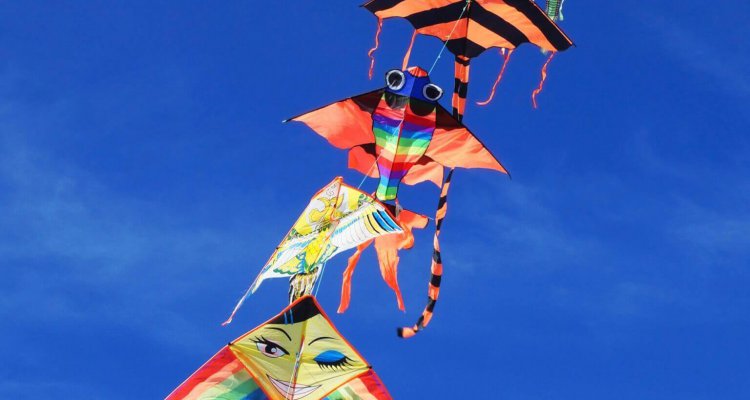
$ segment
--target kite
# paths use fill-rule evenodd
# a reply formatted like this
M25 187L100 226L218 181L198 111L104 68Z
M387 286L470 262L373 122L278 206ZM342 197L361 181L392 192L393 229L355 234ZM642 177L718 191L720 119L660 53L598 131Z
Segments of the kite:
M489 48L495 47L505 51L503 67L494 85L489 99L481 104L487 104L491 99L504 71L513 49L524 43L532 43L551 54L542 68L542 81L531 97L536 108L536 95L540 92L545 79L547 66L556 52L568 49L573 43L570 39L533 0L440 0L430 1L408 0L370 0L362 6L378 17L378 27L376 35L376 46L368 53L374 63L373 53L378 45L378 37L384 19L399 17L407 19L415 29L415 33L437 37L445 43L445 48L455 55L455 83L452 101L454 116L461 121L464 113L469 77L469 64L471 59L478 56ZM548 4L548 8L556 9L554 4Z
M562 7L565 0L546 0L546 7L545 11L548 17L554 21L560 20L564 20L562 13Z
M404 71L395 69L388 72L385 77L386 87L345 99L287 120L302 122L324 138L332 145L341 149L349 149L349 167L371 177L379 179L376 196L381 201L395 200L400 182L410 185L429 180L440 187L443 180L443 167L482 168L498 171L507 174L507 170L487 148L461 123L450 115L438 102L443 90L431 82L427 72L419 67L411 67Z
M264 279L285 277L290 279L290 302L306 294L310 294L326 262L337 254L383 235L403 233L403 231L383 204L363 192L344 184L341 177L337 177L316 194L272 255L255 280L236 305L229 318L222 325L229 324L247 296L255 292Z
M243 335L223 348L166 397L166 400L211 400L215 399L236 400L295 400L299 399L352 400L359 399L384 400L392 398L378 376L364 359L339 333L314 298L308 295L298 299L270 320Z
M438 237L447 208L447 194L454 168L484 168L508 174L507 170L487 148L461 123L438 103L443 90L431 82L427 72L418 66L403 70L391 70L385 75L386 87L342 100L288 120L302 122L337 148L349 150L349 167L379 180L375 196L382 201L396 200L400 182L410 185L429 180L442 189L435 220L436 228L433 240L433 255L428 304L416 326L398 331L400 336L409 337L427 325L439 293L439 283L442 270ZM399 309L404 309L395 278L395 266L392 248L387 255L375 242L383 277L397 294ZM347 308L349 295L349 282L361 250L352 257L344 275L340 312ZM444 167L451 168L444 180Z

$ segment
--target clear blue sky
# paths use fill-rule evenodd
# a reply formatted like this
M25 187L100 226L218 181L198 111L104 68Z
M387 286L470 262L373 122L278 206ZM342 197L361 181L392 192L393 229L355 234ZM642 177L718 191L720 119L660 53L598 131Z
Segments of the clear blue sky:
M160 1L16 2L0 4L0 386L0 398L161 399L224 344L279 311L286 301L285 281L268 282L246 304L230 328L218 326L315 191L339 173L356 185L361 177L345 169L346 157L302 125L281 125L280 120L320 105L382 86L382 73L399 65L411 33L405 21L386 22L373 81L367 81L367 52L373 41L376 20L355 2ZM740 2L595 2L568 0L562 25L578 45L554 59L538 111L529 102L545 57L531 45L517 50L493 103L485 107L469 106L465 122L503 161L515 178L477 170L457 172L442 240L446 268L442 295L431 327L411 341L397 339L394 327L413 323L425 302L432 231L418 233L416 249L403 254L400 276L408 313L400 314L368 251L356 272L350 312L332 317L338 327L375 367L395 398L600 399L750 399L750 271L750 141L750 79L749 4ZM483 100L500 66L500 57L490 51L474 61L469 98ZM345 257L330 262L320 294L321 304L334 315ZM425 184L403 189L403 204L419 212L434 213L438 189ZM419 38L411 62L428 68L439 48L437 39ZM438 64L432 80L450 90L453 63L447 57Z

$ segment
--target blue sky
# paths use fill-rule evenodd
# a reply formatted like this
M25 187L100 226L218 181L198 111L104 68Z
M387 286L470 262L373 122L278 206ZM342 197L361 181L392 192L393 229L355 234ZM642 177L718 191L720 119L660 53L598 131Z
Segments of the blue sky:
M31 399L42 393L70 398L161 399L224 344L277 312L285 305L285 282L266 282L227 329L219 325L314 192L338 174L356 185L361 177L345 169L346 157L302 125L281 125L282 118L381 86L382 72L399 65L411 33L405 21L387 21L377 55L376 80L367 81L367 52L373 41L376 20L355 2L202 2L196 1L44 2L6 2L0 5L0 314L0 398ZM602 399L744 399L750 397L750 294L749 116L750 90L749 26L737 17L750 13L750 5L689 0L680 3L566 2L564 27L578 46L554 58L537 111L529 103L545 56L531 46L517 50L492 104L468 109L465 122L503 161L515 179L479 170L456 172L442 242L446 270L436 316L428 330L408 342L395 338L394 327L413 323L424 304L429 268L431 230L417 234L417 248L402 254L400 278L408 313L400 313L369 252L355 274L350 312L332 317L338 327L375 367L395 398ZM490 51L474 61L469 99L483 100L500 66L500 57ZM334 315L345 256L330 263L320 293L321 305ZM438 189L425 183L402 191L405 206L426 213L434 212ZM429 67L440 47L435 39L418 38L411 63ZM448 56L439 62L432 79L450 91L453 64Z

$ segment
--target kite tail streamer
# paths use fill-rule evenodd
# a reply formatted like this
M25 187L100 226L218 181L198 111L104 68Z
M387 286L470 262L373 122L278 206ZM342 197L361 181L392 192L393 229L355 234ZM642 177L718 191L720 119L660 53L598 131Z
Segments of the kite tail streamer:
M509 61L511 55L513 51L513 48L506 53L503 53L504 61L500 71L497 78L492 87L488 100L476 102L476 104L480 106L484 106L490 103L494 97L497 87L501 80L503 76Z
M469 76L469 67L470 59L462 55L458 55L455 57L454 90L452 100L453 115L459 122L462 121L466 105L466 101Z
M337 313L343 313L348 309L350 301L351 291L351 280L355 269L358 263L362 253L372 243L372 239L370 241L360 244L354 254L349 258L347 267L343 273L343 279L341 293L340 304Z
M221 324L221 326L226 326L231 323L236 313L244 302L247 297L251 294L254 284L254 282L245 292L239 300L230 315L228 319Z
M439 236L441 231L442 223L447 211L447 197L454 169L451 169L448 173L442 187L435 220L436 226L433 243L434 248L431 266L431 276L428 288L428 303L416 323L413 327L403 327L397 329L398 336L402 338L408 338L412 337L425 328L429 323L433 315L434 308L439 295L443 268L439 243Z
M289 298L290 304L302 296L311 294L318 277L322 270L323 266L319 266L314 270L308 273L299 273L292 276L289 281L290 282L289 289Z
M547 75L547 69L549 64L556 53L557 52L550 52L550 54L542 68L541 73L541 80L538 87L532 92L532 101L534 109L538 108L536 100L536 96L542 91L544 83L546 79Z
M402 64L402 70L406 70L407 69L409 60L414 43L417 35L417 31L415 30L414 30L409 46L406 53L405 54Z
M368 74L369 79L372 79L373 75L374 68L375 62L374 52L378 49L379 45L379 38L382 28L383 20L380 18L378 18L378 22L377 29L375 37L375 46L368 51L368 56L371 60Z

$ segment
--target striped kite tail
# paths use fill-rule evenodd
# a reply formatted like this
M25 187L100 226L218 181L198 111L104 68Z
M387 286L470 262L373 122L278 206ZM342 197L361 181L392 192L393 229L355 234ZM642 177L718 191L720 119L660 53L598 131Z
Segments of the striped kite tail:
M431 264L431 276L428 288L428 303L416 323L413 327L405 327L396 329L398 336L402 338L408 338L412 337L425 328L429 323L433 315L434 308L439 295L442 276L443 268L439 243L439 236L441 231L442 223L447 211L447 196L451 181L452 175L454 170L452 168L448 173L442 187L435 220L436 226L433 243L434 247L433 256Z
M454 90L452 100L452 106L453 116L460 122L462 121L466 105L467 92L469 77L469 67L470 59L462 55L458 55L455 57Z

